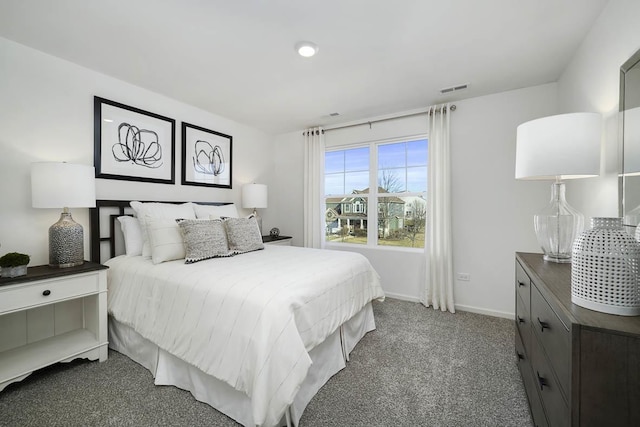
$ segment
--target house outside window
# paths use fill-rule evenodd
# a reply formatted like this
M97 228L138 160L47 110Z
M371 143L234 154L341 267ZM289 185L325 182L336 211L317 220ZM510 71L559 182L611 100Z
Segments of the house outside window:
M425 136L409 139L367 143L350 148L326 150L325 159L325 239L328 244L349 244L392 247L421 248L425 247L428 142Z

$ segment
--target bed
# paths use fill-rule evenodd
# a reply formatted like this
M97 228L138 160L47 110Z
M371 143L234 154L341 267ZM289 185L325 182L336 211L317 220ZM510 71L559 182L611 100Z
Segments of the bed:
M205 402L245 426L298 425L305 407L329 378L346 366L350 353L364 335L375 328L371 301L384 299L378 276L365 257L354 253L260 244L255 237L235 240L236 227L252 227L250 219L215 218L210 212L230 212L236 208L225 204L197 204L193 218L186 218L194 208L183 202L137 203L139 221L127 216L134 213L129 201L98 200L91 214L91 260L108 265L109 346L149 369L158 385L173 385L191 392L196 399ZM230 253L220 252L215 257L200 259L188 232L203 226L225 228ZM142 233L146 230L144 256L130 250L131 232L125 228L125 235L119 226L140 221ZM147 212L156 205L167 218L157 218ZM183 221L179 225L183 240L178 242L175 232L177 218ZM180 244L187 250L181 259L178 253Z

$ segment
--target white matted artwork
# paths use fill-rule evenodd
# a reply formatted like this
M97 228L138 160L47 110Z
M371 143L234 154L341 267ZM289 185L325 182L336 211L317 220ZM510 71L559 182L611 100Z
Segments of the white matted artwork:
M175 183L175 120L153 113L98 97L94 97L94 163L97 178L128 180L171 184Z
M182 122L182 185L206 186L232 189L232 136L187 123Z

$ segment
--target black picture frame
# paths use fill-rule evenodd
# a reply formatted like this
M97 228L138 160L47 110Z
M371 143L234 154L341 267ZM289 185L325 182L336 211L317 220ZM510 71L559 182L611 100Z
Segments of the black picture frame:
M96 96L94 96L94 162L96 178L136 181L154 183L175 184L175 120L164 116Z
M188 123L182 122L182 161L181 184L186 185L201 186L232 189L232 156L233 140L232 136Z

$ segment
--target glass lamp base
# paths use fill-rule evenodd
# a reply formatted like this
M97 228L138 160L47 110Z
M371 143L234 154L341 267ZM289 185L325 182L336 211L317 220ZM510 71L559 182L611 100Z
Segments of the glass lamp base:
M534 216L534 226L537 238L544 255L544 260L559 263L570 263L573 243L575 239L583 230L584 220L582 214L577 211L568 204L565 197L565 184L561 181L557 181L551 185L552 194L549 204L539 213Z
M546 261L560 263L571 263L571 256L569 255L557 254L545 254L542 258Z

